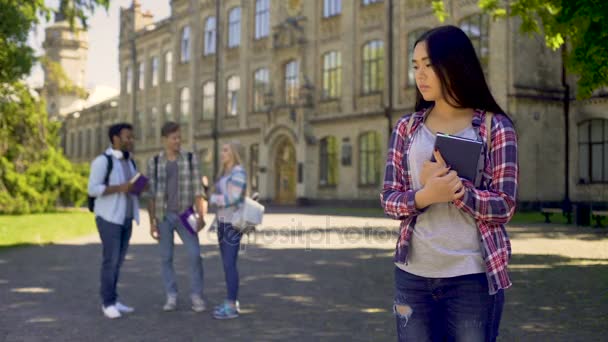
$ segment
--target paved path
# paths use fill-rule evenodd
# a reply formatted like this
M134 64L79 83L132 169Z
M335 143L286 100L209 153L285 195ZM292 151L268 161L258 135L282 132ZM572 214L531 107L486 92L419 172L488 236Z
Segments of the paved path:
M160 262L156 245L148 235L147 225L135 228L131 247L121 277L119 292L126 303L135 307L136 312L122 319L111 321L103 318L98 303L98 279L100 256L99 240L96 235L56 245L10 249L0 252L0 341L256 341L395 341L394 321L391 311L393 287L391 258L395 240L396 222L383 218L276 213L266 215L264 227L256 234L244 239L244 248L240 256L242 317L231 321L216 321L206 312L197 314L190 311L187 295L180 297L178 312L164 313L160 310L164 300L160 277ZM532 303L522 303L508 297L511 301L505 312L505 324L502 330L503 341L537 340L540 336L552 341L589 341L591 337L608 332L591 323L587 335L569 331L558 319L573 319L575 315L567 310L557 310L524 322L517 318L519 310L532 310L539 305ZM204 231L201 235L205 274L205 295L210 306L219 303L226 293L215 235ZM515 253L538 254L539 244L571 243L572 228L555 229L555 235L547 235L545 229L533 228L512 228ZM596 272L608 272L608 259L605 235L584 234L580 238L586 251L581 251L580 244L569 250L572 255L556 255L550 261L555 268L584 253ZM545 264L536 259L515 259L513 275L517 291L528 291L535 286L524 281L536 281L535 268L526 264ZM175 261L179 287L185 295L188 291L187 261L184 249L177 247ZM597 304L590 309L606 309L607 305ZM579 310L590 310L588 304Z

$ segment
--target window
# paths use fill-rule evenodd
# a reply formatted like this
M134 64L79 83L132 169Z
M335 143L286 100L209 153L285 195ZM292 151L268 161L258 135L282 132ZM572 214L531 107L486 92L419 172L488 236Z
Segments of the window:
M170 103L166 103L168 104L165 104L164 113L164 119L165 123L170 121L174 121L173 115L172 112L172 106Z
M240 89L240 78L237 76L231 76L227 82L227 116L236 116L238 113L238 93Z
M76 147L77 147L77 152L76 154L78 158L83 157L83 133L84 132L80 131L78 133L78 143Z
M181 63L185 63L189 62L190 58L190 28L189 26L185 26L182 30L181 47L181 54L180 58Z
M138 65L138 71L139 69L138 76L138 88L139 90L143 90L144 89L145 75L145 64L142 62L141 61Z
M253 101L254 111L263 111L265 108L265 95L269 90L270 86L269 75L269 70L266 68L261 68L256 70L254 74L253 97Z
M579 172L579 183L608 183L608 119L594 119L583 122L578 125L578 142Z
M367 5L373 4L375 3L379 3L383 0L362 0L362 4L366 6Z
M69 156L73 158L76 154L76 136L74 132L71 132L69 136L69 142L68 146Z
M185 87L181 89L180 96L180 115L179 122L181 126L182 124L182 128L188 124L189 124L190 120L190 92L188 87Z
M379 134L376 132L368 132L361 135L359 141L359 181L360 185L377 185L380 181L380 143Z
M173 63L172 52L170 51L165 54L165 63L164 67L165 75L165 82L171 82L172 80Z
M250 146L249 157L249 161L250 165L249 166L250 186L252 191L258 191L259 187L258 185L259 183L258 171L259 161L259 144L253 144Z
M416 41L429 29L423 28L410 32L408 35L408 55L407 64L409 65L408 72L408 80L407 85L411 87L416 87L414 67L412 62L414 54L414 45Z
M133 82L133 74L131 66L130 66L126 68L126 90L127 94L130 94L132 92Z
M156 139L157 133L159 130L157 126L158 118L158 111L157 107L152 107L150 111L150 116L148 122L148 140L151 141L155 141Z
M97 148L96 153L98 153L104 150L105 141L104 138L107 135L103 134L108 131L99 130L97 134Z
M212 168L213 166L213 155L208 148L202 148L199 155L200 160L201 176L207 176L210 183L213 181L214 177Z
M320 169L319 184L322 186L334 186L337 184L338 172L338 155L337 138L330 136L320 140Z
M470 39L476 51L481 63L481 64L485 74L487 72L489 57L488 36L489 38L489 18L487 14L476 14L463 19L460 23L460 27L467 35Z
M141 111L137 110L134 115L134 138L137 139L141 139L143 130L143 120Z
M154 87L158 85L158 76L159 62L159 58L156 56L152 58L151 63L151 71L152 75L151 76L152 82L152 86Z
M230 10L229 15L229 22L228 43L228 47L231 48L237 47L240 45L241 17L241 10L239 6Z
M363 94L368 94L381 91L384 87L384 50L383 41L379 40L373 40L364 45L363 50L363 71L362 76Z
M324 0L323 17L326 17L325 18L339 15L341 12L341 0Z
M211 81L204 83L203 88L203 111L202 116L203 114L202 120L213 120L215 113L215 83Z
M324 99L333 99L338 98L341 94L341 83L342 79L341 70L341 52L332 51L327 53L323 57L323 69L322 78L323 82L322 97Z
M213 16L207 18L205 22L204 45L204 55L210 55L216 53L216 18Z
M92 133L92 129L88 129L86 133L85 148L85 157L89 157L91 155L93 143L92 141L93 137Z
M294 60L289 62L285 65L285 102L292 105L297 103L299 91L299 70L298 62Z
M270 0L256 0L255 25L255 39L260 39L269 36L270 12Z

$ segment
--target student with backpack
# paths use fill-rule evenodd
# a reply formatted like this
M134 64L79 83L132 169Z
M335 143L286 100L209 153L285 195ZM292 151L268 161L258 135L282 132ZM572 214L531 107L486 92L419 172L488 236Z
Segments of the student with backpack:
M390 140L381 202L386 214L401 221L394 261L395 287L394 307L399 341L495 341L504 303L504 290L512 285L507 269L512 249L505 227L515 212L518 180L517 137L513 123L495 101L487 85L481 65L471 41L461 29L454 26L441 26L426 32L415 43L412 63L416 82L416 112L405 116L398 121ZM481 152L478 156L481 176L474 180L463 178L446 163L439 150L435 149L435 141L439 131L463 139L482 141Z
M181 136L179 123L168 122L163 125L161 132L164 148L159 154L149 159L147 166L147 174L149 178L148 197L149 195L148 207L150 222L150 234L154 239L159 241L162 274L166 295L166 300L163 311L174 311L177 307L177 298L178 292L173 265L174 231L178 234L183 242L187 252L190 264L192 311L201 312L205 310L205 303L202 296L203 288L203 268L198 233L205 225L204 216L207 211L206 197L201 181L199 162L194 154L181 150ZM197 214L193 227L182 222L180 215L193 209Z
M121 123L110 126L108 134L111 145L104 153L96 158L91 165L88 187L89 201L89 209L95 213L95 220L102 243L103 251L103 261L101 267L101 279L100 293L103 304L102 311L106 317L112 319L121 317L121 313L130 313L134 310L118 301L117 286L120 270L127 252L132 231L132 221L135 220L139 225L139 208L137 196L130 193L131 187L129 181L137 172L136 166L131 157L134 145L133 128L129 123Z

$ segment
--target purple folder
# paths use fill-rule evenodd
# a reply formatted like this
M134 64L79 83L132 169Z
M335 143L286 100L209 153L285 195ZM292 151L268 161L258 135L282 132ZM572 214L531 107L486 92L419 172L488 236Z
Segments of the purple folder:
M129 182L132 186L130 193L135 195L139 195L143 192L145 188L148 183L149 179L145 176L140 173L137 173Z
M194 211L193 207L189 207L189 208L179 215L182 224L191 234L196 235L197 235L196 226L197 228L198 220L198 214Z

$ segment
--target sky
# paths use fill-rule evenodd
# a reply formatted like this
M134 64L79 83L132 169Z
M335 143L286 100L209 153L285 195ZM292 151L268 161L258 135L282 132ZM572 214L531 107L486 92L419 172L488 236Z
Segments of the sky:
M88 35L89 39L89 50L86 71L86 86L89 91L97 90L91 94L93 103L118 94L120 85L119 79L118 56L120 7L130 7L132 0L111 0L108 12L99 7L88 21L89 25ZM150 10L154 16L154 21L162 20L170 15L170 0L140 0L143 11ZM43 54L44 28L49 24L43 22L37 28L35 32L31 32L29 36L29 44L35 49L37 54ZM33 69L27 83L34 87L42 86L44 79L42 69L38 66ZM46 0L45 4L52 8L58 8L59 0Z

